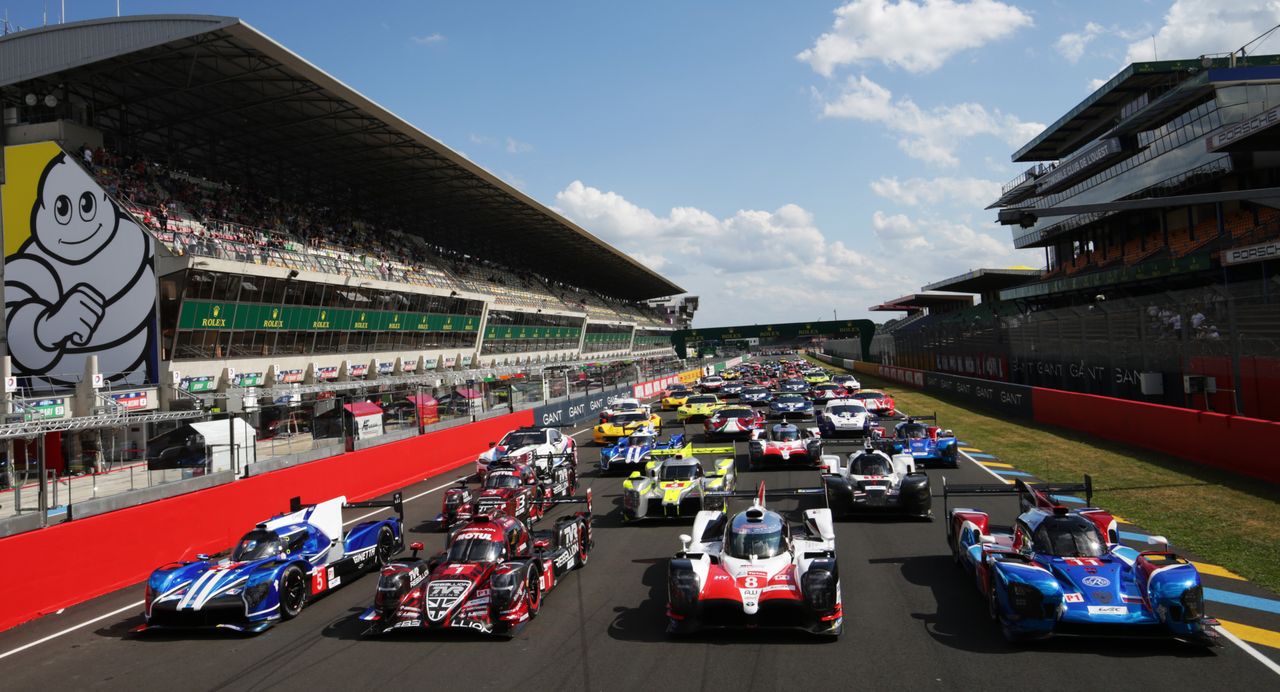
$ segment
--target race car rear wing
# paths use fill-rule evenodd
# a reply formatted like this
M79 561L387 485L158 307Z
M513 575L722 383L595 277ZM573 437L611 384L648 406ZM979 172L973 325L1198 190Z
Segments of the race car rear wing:
M960 496L1017 495L1024 511L1031 507L1051 509L1060 505L1052 496L1064 493L1085 493L1086 506L1091 506L1093 488L1091 475L1085 474L1082 483L1075 484L1047 483L1029 484L1020 479L1016 479L1013 485L1001 484L949 484L945 476L943 478L944 515L948 513L950 496Z
M592 489L588 488L585 495L560 498L555 498L544 500L543 505L551 506L565 504L586 504L586 513L591 514L593 511L593 496Z
M404 521L404 505L401 491L396 491L390 500L373 500L361 502L348 502L343 505L343 509L375 508L390 508L394 510L402 525ZM297 512L307 506L302 503L300 497L292 497L290 501L290 513Z
M671 456L685 458L699 453L712 454L736 454L736 445L723 446L705 445L696 445L689 443L682 447L673 449L653 449L648 451L647 454L652 457L666 457Z
M763 480L755 491L712 491L704 492L703 496L707 498L718 497L727 499L732 498L753 498L757 504L762 505L766 499L777 499L803 497L819 495L826 501L826 487L793 488L767 489Z

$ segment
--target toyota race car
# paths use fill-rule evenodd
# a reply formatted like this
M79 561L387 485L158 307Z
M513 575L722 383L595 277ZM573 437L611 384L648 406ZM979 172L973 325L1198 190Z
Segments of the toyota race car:
M403 549L403 502L398 491L390 501L349 503L341 496L306 508L294 497L289 512L272 518L243 535L228 559L216 561L199 554L196 561L170 563L153 571L145 585L145 622L138 631L160 628L222 628L241 632L260 633L276 622L294 618L310 600L385 564ZM343 508L393 507L398 516L362 522L343 535Z
M601 423L593 427L593 439L597 444L604 445L616 441L620 438L631 434L642 427L652 428L657 433L661 433L662 421L659 414L652 412L647 406L640 409L632 411L617 413L609 421Z
M724 405L715 394L698 394L689 397L685 404L677 408L677 421L681 423L696 422L705 419Z
M919 421L936 421L935 415L925 417L911 417L895 426L894 436L886 445L895 453L910 454L918 464L937 463L953 468L958 467L958 442L951 430L944 430L935 425L926 426Z
M614 445L608 445L602 448L599 466L601 474L609 473L615 470L627 471L641 468L650 457L650 453L656 450L678 449L685 446L685 435L681 433L670 436L666 441L660 440L656 431L652 427L644 426L639 428L630 435L619 439Z
M765 416L747 405L730 405L717 410L708 418L704 419L704 436L708 441L714 437L748 437L755 431L760 429L765 423Z
M1160 548L1141 552L1120 544L1115 518L1105 510L1089 507L1072 510L1057 503L1055 493L1085 492L1087 504L1091 504L1092 480L1086 475L1084 485L1029 485L1018 479L1015 485L944 485L944 504L953 495L1019 495L1021 508L1011 534L991 532L987 513L970 508L947 509L947 534L953 558L967 571L987 603L990 617L998 623L1005 638L1013 642L1059 635L1164 636L1200 644L1213 644L1216 635L1204 613L1204 597L1199 573L1193 564L1170 551L1161 536L1148 540Z
M551 531L530 532L521 521L505 514L479 515L449 536L445 551L427 560L416 557L422 545L413 543L414 554L410 559L393 562L382 569L373 604L359 618L372 623L370 634L381 634L398 629L466 629L510 638L541 610L543 596L561 582L568 571L586 566L592 545L590 492L584 499L574 498L557 502L586 501L588 511L557 519Z
M681 535L682 547L668 566L668 634L684 634L707 628L796 628L833 638L842 632L843 609L831 514L826 508L804 510L804 525L794 531L781 514L765 507L766 497L794 496L818 489L767 493L762 481L750 509L731 515L724 511L708 510L697 513L691 535Z
M733 456L717 459L710 475L705 474L701 461L695 456L683 458L670 457L648 462L644 471L634 471L623 484L622 516L624 521L635 521L648 518L673 518L690 517L708 507L723 506L723 499L719 498L709 503L704 501L705 493L713 491L734 491L736 476ZM699 447L696 452L732 454L733 448L713 448Z
M765 430L755 432L748 444L749 458L749 468L754 469L767 462L776 461L790 462L797 459L814 464L818 463L822 454L822 441L814 428L800 428L793 424L783 422L772 425Z
M822 455L822 481L826 490L828 505L836 517L866 512L891 512L926 518L931 518L932 499L928 474L917 470L911 457L905 454L889 455L868 445L864 449L848 454L847 463L842 465L838 455Z
M870 412L883 417L892 417L896 415L894 398L881 390L865 389L852 394L847 398L858 399Z
M496 443L490 443L490 448L478 457L476 463L476 473L482 476L490 463L497 459L509 458L510 460L536 464L541 472L549 473L552 465L562 461L568 461L576 465L577 455L575 439L555 428L524 427L508 432Z
M872 436L876 417L864 408L857 399L839 399L830 401L822 412L816 416L820 433L823 438L833 438L845 436Z

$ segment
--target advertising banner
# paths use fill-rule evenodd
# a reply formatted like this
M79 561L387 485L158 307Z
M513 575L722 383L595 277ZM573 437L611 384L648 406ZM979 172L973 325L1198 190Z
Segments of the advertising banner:
M950 375L941 373L927 372L924 376L926 390L933 392L944 398L996 409L1012 416L1027 418L1033 418L1031 387L996 381Z
M597 393L593 393L588 396L575 398L538 407L533 409L534 425L543 426L571 425L587 421L595 421L602 410L618 399L632 397L632 388L628 387Z
M337 308L185 300L181 308L178 325L179 329L198 330L229 329L244 330L341 331L479 332L479 317L471 316Z

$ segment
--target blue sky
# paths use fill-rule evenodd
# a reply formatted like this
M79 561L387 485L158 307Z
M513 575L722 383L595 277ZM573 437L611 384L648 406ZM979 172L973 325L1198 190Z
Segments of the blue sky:
M1150 59L1152 47L1165 59L1232 50L1280 21L1280 0L1153 0L1032 2L1025 0L876 0L781 2L766 0L510 2L149 2L122 0L125 13L214 13L239 17L442 141L702 296L701 326L868 314L865 307L980 266L1042 265L1043 254L1013 252L1009 235L984 208L1023 167L1009 162L1010 153L1132 59ZM0 0L12 21L27 27L40 25L41 1ZM115 13L115 0L67 0L68 21Z

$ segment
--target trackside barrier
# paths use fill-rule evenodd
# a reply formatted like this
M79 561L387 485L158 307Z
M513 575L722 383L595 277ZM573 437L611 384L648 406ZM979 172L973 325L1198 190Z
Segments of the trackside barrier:
M344 495L351 501L365 500L471 463L489 441L514 428L533 424L532 409L498 417L246 478L227 484L0 539L0 630L145 580L153 569L168 562L225 550L257 522L288 509L290 497L302 497L306 503ZM83 571L50 567L61 556L88 550L97 555L88 579Z
M924 388L931 393L935 393L944 398L961 401L978 406L996 409L1006 415L1030 419L1034 418L1032 388L1024 385L930 372L924 372Z
M633 387L624 387L616 389L592 394L533 408L532 412L534 425L545 426L569 425L597 418L600 412L616 399L633 397Z
M1034 418L1037 422L1067 428L1106 439L1147 449L1274 483L1280 483L1280 464L1275 451L1280 445L1280 423L1269 421L1074 392L1036 387L1032 390Z

